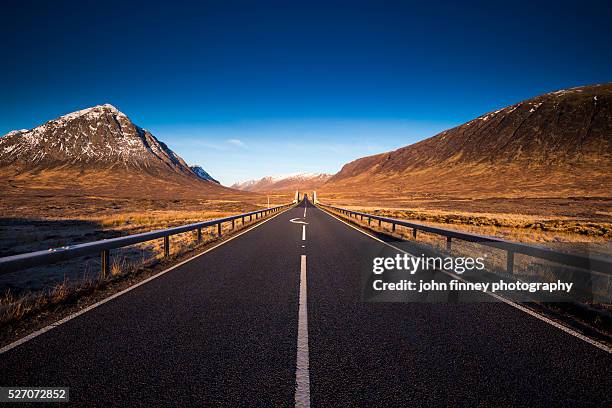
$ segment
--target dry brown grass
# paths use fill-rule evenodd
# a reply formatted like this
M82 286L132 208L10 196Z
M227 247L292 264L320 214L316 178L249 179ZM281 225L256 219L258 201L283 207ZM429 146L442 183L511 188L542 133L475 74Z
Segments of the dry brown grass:
M537 217L521 214L474 213L458 211L422 210L418 211L403 209L392 210L384 209L370 209L370 213L377 215L396 218L424 221L441 225L446 224L456 225L475 231L489 228L491 232L497 229L502 232L504 228L515 230L523 230L530 234L534 232L551 232L557 234L577 235L583 237L593 237L612 238L612 222L599 221L593 222L579 220L568 217L549 218Z
M436 234L421 231L417 231L417 237L413 237L413 229L397 225L394 232L388 223L379 223L375 220L368 222L367 216L363 219L351 217L332 210L333 214L363 228L395 237L401 240L413 243L417 247L422 248L426 251L433 251L439 253L445 253L454 257L484 257L486 270L500 276L508 276L506 269L507 251L476 243L457 240L452 241L452 252L448 253L446 249L446 237ZM511 277L527 281L554 282L558 279L565 280L574 280L573 269L539 259L516 253L514 260L514 269ZM604 299L608 305L612 290L612 277L598 274L591 274L592 293L595 295L594 299ZM581 251L584 247L575 243L569 246L561 247L567 251L587 255L591 252L595 252L593 248L603 251L603 255L610 254L609 241L604 241L609 245L602 247L588 246L589 252ZM483 235L494 235L492 234L484 234L482 228L475 231ZM405 219L399 215L393 218ZM445 224L440 226L448 228ZM576 239L575 235L570 237ZM595 302L600 306L600 302Z
M513 196L504 197L499 195L490 197L480 197L467 194L452 194L435 188L433 193L413 193L401 191L389 191L377 193L368 193L356 190L350 194L340 193L319 193L318 199L327 204L332 204L342 207L351 207L369 209L404 210L426 213L430 211L440 215L452 214L461 215L485 216L501 218L571 219L586 222L610 222L612 218L612 196L596 196L572 194L566 195L558 195L522 196L519 192Z
M234 215L242 212L217 209L210 211L179 211L161 210L149 212L132 212L102 217L94 216L82 217L78 220L41 220L34 222L27 220L20 221L9 219L0 220L0 256L4 256L69 245L157 230ZM0 288L7 287L17 290L35 289L55 283L67 275L72 280L78 279L83 269L83 259L74 262L66 262L56 266L34 268L15 274L0 276ZM162 252L162 239L121 249L125 256L131 259L153 256ZM174 251L181 248L192 249L196 234L194 231L176 235L171 238L171 250ZM204 244L216 238L216 227L202 229L202 237ZM223 228L225 234L231 230L231 223L224 223ZM99 260L93 256L88 264L93 264ZM242 227L241 220L236 220L235 227Z
M128 278L144 270L153 268L157 265L170 265L174 263L187 253L196 252L219 239L216 227L202 230L202 240L198 242L194 231L175 235L170 238L171 248L170 256L166 259L163 254L163 240L160 239L115 250L111 252L111 260L110 273L105 278L99 274L99 265L94 262L85 263L77 262L73 265L73 269L79 269L83 272L69 277L66 267L59 267L57 273L64 272L63 279L39 289L6 290L0 298L0 328L13 324L24 318L66 303L95 292L113 282ZM233 230L230 223L226 223L222 229L222 235L227 236L237 232L263 219L247 221L243 224L238 219ZM166 222L173 223L187 220L202 213L181 215L172 213L161 221L155 220L155 226L159 226L159 222ZM138 216L127 215L116 219L124 221L115 225L130 225ZM148 218L144 216L145 224Z
M64 303L72 298L91 292L101 285L102 282L90 279L71 283L65 280L43 291L21 293L17 295L9 290L4 293L0 298L0 328L17 322L24 318Z
M353 205L343 206L344 208L386 217L401 219L423 224L470 233L493 236L513 241L542 244L560 250L574 252L594 252L604 256L609 256L612 251L610 240L612 236L612 225L611 218L604 217L593 220L585 219L581 217L559 216L546 217L541 215L512 213L478 212L423 209L387 208Z
M226 217L238 213L234 211L210 210L206 211L156 210L158 211L136 212L130 212L102 217L91 217L89 221L95 222L104 228L118 228L128 230L147 229L166 228L198 222L205 220Z

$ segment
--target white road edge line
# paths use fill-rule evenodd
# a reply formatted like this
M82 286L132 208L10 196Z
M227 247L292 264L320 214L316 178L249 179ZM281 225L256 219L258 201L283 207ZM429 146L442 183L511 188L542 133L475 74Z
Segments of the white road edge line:
M305 241L306 239L306 226L304 225L302 225L303 229L302 227L302 240Z
M504 303L540 320L562 331L588 343L608 353L612 353L612 348L600 342L582 334L569 327L565 326L530 309L494 293L488 291L484 291L489 295L499 300ZM384 244L396 250L414 257L415 255L403 250L380 239L343 220L335 215L320 209L319 210L327 214L350 227L366 235L371 238ZM444 271L440 271L456 279L467 282L465 279L455 274Z
M301 255L300 281L299 296L298 329L297 344L296 375L295 407L302 408L310 408L310 402L309 360L308 329L307 293L306 256L307 255Z
M1 348L0 349L0 355L41 335L67 322L112 300L173 270L205 254L262 225L276 217L284 213L293 207L290 207L285 210L242 231L230 237L226 240L220 242L214 246L188 259L177 264L119 292L74 313L56 322L50 324L36 331Z
M306 211L307 209L306 204L304 208L304 213L303 218L306 218Z

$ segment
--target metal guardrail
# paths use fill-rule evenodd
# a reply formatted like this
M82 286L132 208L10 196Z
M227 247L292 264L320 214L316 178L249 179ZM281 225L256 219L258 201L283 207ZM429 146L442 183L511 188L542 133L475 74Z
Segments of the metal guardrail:
M394 232L397 225L413 229L412 236L416 239L418 230L444 236L446 237L446 250L451 252L452 238L493 247L507 251L507 264L506 271L510 274L514 273L514 254L522 254L581 269L599 272L612 277L612 262L599 257L588 257L560 252L548 248L509 241L494 237L468 233L425 225L387 217L383 217L324 204L318 202L319 206L331 209L354 218L368 219L368 225L373 220L377 220L379 225L383 222L391 224Z
M197 241L200 242L202 238L202 228L217 226L217 235L222 236L222 223L232 222L232 230L235 226L235 220L241 219L243 225L247 216L251 222L254 216L255 220L293 205L293 203L227 217L200 222L176 227L115 238L102 240L58 248L21 254L0 258L0 275L38 266L50 264L100 252L101 258L101 276L107 276L110 266L110 250L162 238L164 239L164 256L168 257L170 253L170 236L190 231L197 230Z

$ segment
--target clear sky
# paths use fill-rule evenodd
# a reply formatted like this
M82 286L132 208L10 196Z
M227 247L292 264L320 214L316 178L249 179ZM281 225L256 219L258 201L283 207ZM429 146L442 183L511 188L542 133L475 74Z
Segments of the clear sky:
M1 86L0 111L0 135L14 129L30 128L67 112L109 102L164 141L191 164L199 164L226 185L239 180L301 171L336 172L347 161L407 145L487 112L542 93L574 86L612 81L612 9L604 2L552 2L376 1L366 2L226 1L206 2L129 2L59 2L5 1L0 19Z

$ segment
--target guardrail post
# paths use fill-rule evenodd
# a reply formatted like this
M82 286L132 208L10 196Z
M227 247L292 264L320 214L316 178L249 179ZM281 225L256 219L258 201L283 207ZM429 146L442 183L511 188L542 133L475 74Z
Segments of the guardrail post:
M201 228L198 228L197 231L197 242L201 242L202 238L202 232Z
M233 230L235 227L235 219L232 219L232 225L231 229Z
M371 223L371 217L368 217L368 225L372 224Z
M451 252L451 237L449 237L451 236L447 237L446 242L446 250L449 252Z
M413 228L413 232L412 233L413 239L416 239L417 237L417 229L415 228Z
M102 250L101 255L101 277L105 279L108 275L110 270L110 261L109 250Z
M513 274L514 262L514 252L509 250L507 252L507 267L506 269L508 274Z
M218 237L221 237L222 233L222 228L221 224L223 223L219 222L217 225L218 228L217 229Z
M378 223L379 228L381 225L381 221L379 218Z
M396 224L394 222L392 225L392 232L395 232L396 228Z
M169 236L165 236L164 239L164 257L169 257L170 255L170 245Z

